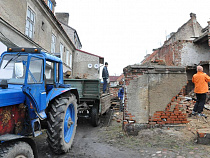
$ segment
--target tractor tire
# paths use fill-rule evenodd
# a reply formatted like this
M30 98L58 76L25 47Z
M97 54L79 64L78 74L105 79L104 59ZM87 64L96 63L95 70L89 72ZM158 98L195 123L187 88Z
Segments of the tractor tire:
M53 100L50 106L51 108L49 109L48 118L47 125L48 123L47 133L48 137L47 138L48 143L54 153L59 154L65 153L69 151L73 142L74 137L76 132L77 120L77 103L76 98L73 94L67 95L69 96L63 95L58 97Z
M0 145L0 157L5 158L34 158L33 151L31 147L28 143L21 141L17 141L19 142L7 142Z
M91 117L90 115L91 119L91 123L93 127L95 127L99 126L100 122L99 112L97 107L95 106L93 106L91 110Z

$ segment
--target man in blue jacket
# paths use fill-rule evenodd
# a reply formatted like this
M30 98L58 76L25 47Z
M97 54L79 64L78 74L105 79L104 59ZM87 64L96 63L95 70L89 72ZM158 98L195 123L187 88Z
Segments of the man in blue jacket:
M119 109L122 113L123 109L123 104L124 90L124 85L121 86L123 87L119 89L118 93L118 97L120 101L120 109Z
M108 64L109 63L105 62L105 65L102 72L103 84L103 93L107 92L106 91L107 85L107 81L109 77L108 68L107 70Z

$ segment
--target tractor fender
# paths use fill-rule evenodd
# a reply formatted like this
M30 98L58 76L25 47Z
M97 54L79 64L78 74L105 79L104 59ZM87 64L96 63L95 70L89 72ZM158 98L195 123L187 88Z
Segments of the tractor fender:
M79 102L79 95L77 89L73 88L53 88L49 93L47 97L47 103L48 103L56 97L67 92L70 92L76 96L77 102Z

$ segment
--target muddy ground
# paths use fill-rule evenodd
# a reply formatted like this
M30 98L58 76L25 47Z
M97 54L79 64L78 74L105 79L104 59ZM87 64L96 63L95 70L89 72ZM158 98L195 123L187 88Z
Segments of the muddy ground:
M87 120L79 120L76 134L72 148L70 152L62 155L55 155L50 149L46 141L46 134L36 139L38 146L39 153L39 157L44 158L65 158L69 157L80 158L122 158L148 158L152 157L175 158L210 158L210 145L201 145L196 143L196 128L201 125L204 126L210 125L204 121L197 118L190 117L191 122L185 126L155 128L141 130L138 134L138 136L129 136L122 131L122 124L115 121L115 119L112 120L110 126L107 126L109 115L107 115L102 117L102 124L98 127L92 127ZM119 117L122 115L119 113L113 113Z

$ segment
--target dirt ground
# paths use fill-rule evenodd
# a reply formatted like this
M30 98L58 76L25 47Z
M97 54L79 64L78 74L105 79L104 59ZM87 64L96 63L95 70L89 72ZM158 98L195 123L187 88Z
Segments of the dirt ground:
M122 131L122 124L117 122L114 118L109 126L107 128L108 116L103 116L102 120L102 124L98 127L93 127L89 124L87 120L79 120L77 130L72 148L70 152L62 155L56 155L50 150L46 141L46 133L37 139L38 148L39 152L39 157L44 158L65 158L69 157L80 158L109 158L113 157L118 158L142 158L158 157L163 158L210 158L210 145L201 145L196 143L196 139L197 135L196 130L200 128L209 127L209 124L202 119L195 117L189 118L190 122L187 125L174 127L168 127L145 129L140 131L137 136L129 136ZM210 112L205 110L204 112L209 116L207 121L210 122ZM114 113L114 116L121 117L122 113Z

